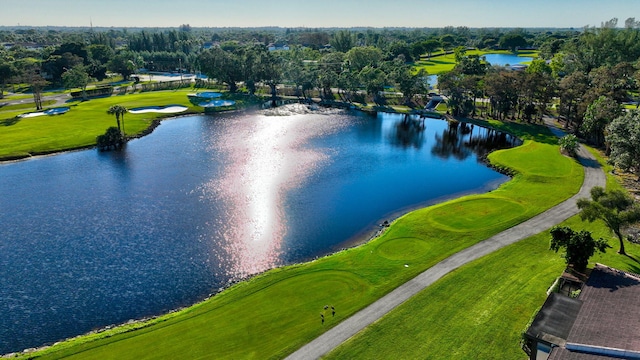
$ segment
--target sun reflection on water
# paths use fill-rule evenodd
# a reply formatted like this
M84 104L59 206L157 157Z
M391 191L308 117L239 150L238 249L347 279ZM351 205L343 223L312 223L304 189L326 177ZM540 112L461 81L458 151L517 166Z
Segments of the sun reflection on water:
M225 132L225 137L217 139L210 145L226 154L228 166L224 169L220 178L212 179L205 187L205 191L212 196L213 201L223 202L226 212L224 219L212 233L210 241L221 242L222 253L217 254L217 259L231 278L238 279L280 265L283 252L282 241L287 233L287 222L284 209L287 191L302 185L305 179L330 159L327 153L305 148L304 144L311 138L336 131L343 126L328 116L285 116L271 117L256 115L235 119L234 131Z

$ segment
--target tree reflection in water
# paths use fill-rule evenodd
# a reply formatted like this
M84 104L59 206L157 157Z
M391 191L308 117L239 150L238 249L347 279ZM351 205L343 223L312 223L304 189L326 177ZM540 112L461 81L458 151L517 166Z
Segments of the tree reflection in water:
M435 138L436 142L431 151L433 155L446 159L453 157L459 160L464 160L473 153L477 155L479 159L484 159L488 153L495 150L507 148L520 145L522 141L515 137L503 132L491 129L480 127L476 127L472 124L449 120L447 128L440 134L436 134Z
M396 146L404 148L410 148L421 149L425 142L424 139L426 126L424 117L419 118L415 118L406 113L401 121L396 123L390 136L391 143Z

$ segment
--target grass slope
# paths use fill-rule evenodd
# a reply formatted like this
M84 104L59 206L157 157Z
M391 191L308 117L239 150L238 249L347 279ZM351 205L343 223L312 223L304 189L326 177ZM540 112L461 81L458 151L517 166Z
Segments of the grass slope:
M489 156L493 163L521 171L512 180L491 193L469 196L410 213L396 221L384 235L364 245L307 263L273 270L231 288L202 303L180 312L156 319L140 330L116 334L131 329L133 325L61 343L35 355L47 359L65 358L78 359L200 358L233 359L259 359L282 358L339 322L446 257L520 222L569 197L578 191L583 179L582 167L575 161L560 155L556 145L545 143L551 136L545 128L536 126L524 127L514 126L513 130L526 140L523 146L493 153ZM335 318L325 309L325 305L336 306ZM477 217L478 209L484 209L485 217ZM507 209L511 212L505 216L499 209ZM320 313L327 319L323 325L320 320Z
M529 321L545 300L547 290L564 269L565 265L559 254L549 250L549 234L544 232L493 253L454 271L327 355L325 359L412 358L449 359L524 359L527 355L520 349L520 336ZM629 257L616 254L617 241L602 222L589 223L581 221L578 215L561 224L579 230L585 229L592 232L593 236L606 238L613 247L603 254L599 253L591 258L591 266L597 262L630 272L640 273L640 245L626 243ZM607 188L621 188L612 176L607 176ZM611 170L597 152L593 151L607 173Z
M546 299L546 291L566 266L560 255L549 250L549 234L545 232L507 247L454 271L327 355L325 359L389 359L393 358L412 359L523 359L527 357L520 347L520 335L524 330L529 320ZM640 246L628 244L628 249L632 257L619 256L613 248L592 258L592 263L599 262L624 270L639 273L640 265L635 259L640 258ZM563 223L576 229L588 229L598 236L611 237L602 223L584 223L576 216ZM615 241L609 241L615 248Z

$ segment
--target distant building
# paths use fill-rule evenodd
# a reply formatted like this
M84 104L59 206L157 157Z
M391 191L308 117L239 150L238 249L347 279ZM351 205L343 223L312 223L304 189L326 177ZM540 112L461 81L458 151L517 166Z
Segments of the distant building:
M268 45L268 50L271 51L282 50L286 51L290 50L290 47L288 45L279 43L272 43Z
M16 46L20 46L26 49L31 50L40 50L45 48L49 45L36 43L27 42L24 42L20 43L3 43L2 45L6 51Z
M581 289L576 299L566 295L576 290L569 290L565 294L551 293L529 327L524 334L523 350L528 354L530 360L595 360L618 359L640 359L640 275L628 273L599 264L598 263L582 286L579 279L561 278L569 285L570 289Z
M516 64L508 66L509 69L515 71L524 71L526 70L528 66L524 64Z

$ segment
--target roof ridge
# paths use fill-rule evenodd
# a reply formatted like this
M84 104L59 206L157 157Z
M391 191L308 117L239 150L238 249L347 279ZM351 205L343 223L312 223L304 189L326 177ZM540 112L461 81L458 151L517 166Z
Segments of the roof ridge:
M621 357L625 359L640 359L640 351L636 351L632 350L616 348L601 346L584 344L567 342L565 348L570 351L574 352L590 354L598 355L609 356Z
M630 277L638 281L640 281L640 274L638 274L614 268L611 267L600 263L596 263L596 268L598 267L602 267L610 270L616 272L621 273L628 277Z

